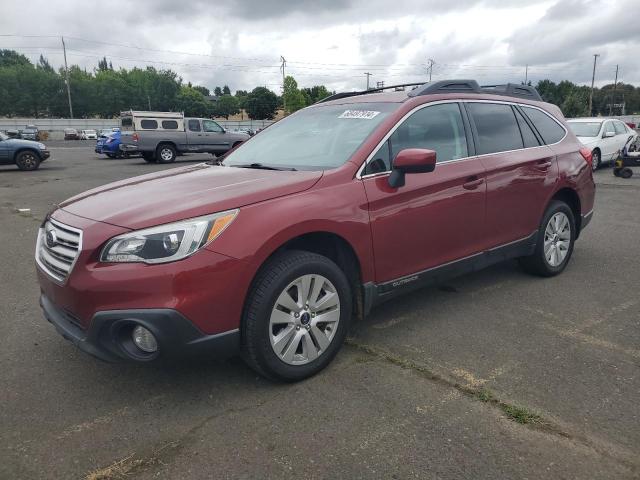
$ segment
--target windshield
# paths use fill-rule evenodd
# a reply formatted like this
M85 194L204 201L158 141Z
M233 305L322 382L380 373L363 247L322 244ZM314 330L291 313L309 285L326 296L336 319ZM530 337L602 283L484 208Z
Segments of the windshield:
M602 122L568 122L569 126L573 132L577 137L597 137L602 125Z
M245 166L256 164L273 167L301 170L321 170L335 168L343 165L373 131L391 112L400 106L395 103L363 103L357 104L315 106L301 110L269 127L255 136L230 154L224 161L225 166Z
M1 132L0 133L0 141L3 141L9 139L9 137L5 134Z

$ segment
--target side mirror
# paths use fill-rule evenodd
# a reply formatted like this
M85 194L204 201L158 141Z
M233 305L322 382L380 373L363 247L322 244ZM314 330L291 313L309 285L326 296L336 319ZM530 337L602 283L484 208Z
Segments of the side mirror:
M426 173L434 171L436 164L436 152L428 149L410 149L403 149L398 153L393 163L393 168L388 180L389 184L392 188L398 188L405 185L405 174L414 173Z
M606 131L605 133L604 131L602 138L610 138L615 136L615 133L611 131Z

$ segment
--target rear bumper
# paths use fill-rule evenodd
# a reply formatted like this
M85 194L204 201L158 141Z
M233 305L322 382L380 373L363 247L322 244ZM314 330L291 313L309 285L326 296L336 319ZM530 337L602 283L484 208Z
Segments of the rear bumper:
M121 151L130 153L133 152L137 152L138 150L138 146L136 145L124 144L120 144L119 148Z
M81 328L78 321L68 313L54 305L44 293L39 299L45 317L63 337L71 342L81 350L102 360L110 362L146 362L163 359L197 355L220 358L225 358L236 354L240 348L240 333L237 329L213 335L204 334L191 322L174 309L150 309L118 310L99 312L94 315L87 331ZM135 325L143 326L152 332L158 342L158 351L153 354L148 354L138 349L131 340L131 333Z

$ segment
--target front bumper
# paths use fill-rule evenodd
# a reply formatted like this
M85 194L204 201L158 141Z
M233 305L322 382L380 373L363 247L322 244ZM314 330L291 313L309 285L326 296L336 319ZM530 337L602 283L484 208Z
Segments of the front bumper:
M240 347L240 333L237 329L213 335L204 334L176 310L168 309L139 309L104 311L95 314L87 331L81 328L77 319L55 305L46 295L41 294L40 303L45 317L65 339L69 340L81 350L105 361L112 362L146 362L161 359L198 355L220 358L225 358L236 354ZM142 325L153 333L158 343L158 351L152 354L145 353L134 345L131 339L131 333L135 325Z
M50 156L50 151L46 150L39 150L41 161L43 161L49 158Z

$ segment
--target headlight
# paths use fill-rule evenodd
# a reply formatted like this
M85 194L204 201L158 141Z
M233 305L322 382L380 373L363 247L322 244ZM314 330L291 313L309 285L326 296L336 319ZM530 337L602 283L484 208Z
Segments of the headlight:
M45 150L46 148L46 146L44 144L40 143L38 143L38 148L42 150Z
M141 262L151 264L171 262L182 259L194 253L218 237L235 218L240 210L236 209L206 216L191 219L128 233L112 238L103 249L100 258L101 262Z

